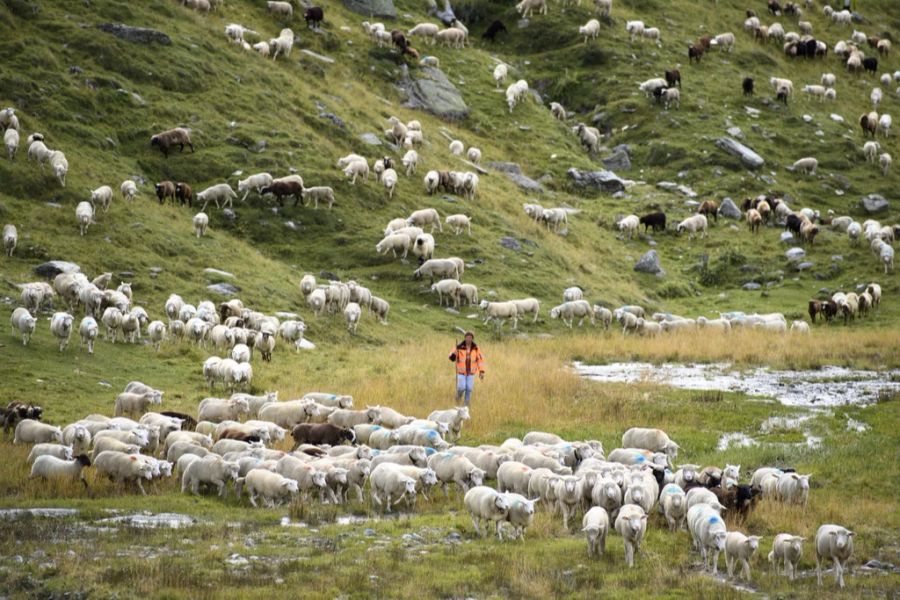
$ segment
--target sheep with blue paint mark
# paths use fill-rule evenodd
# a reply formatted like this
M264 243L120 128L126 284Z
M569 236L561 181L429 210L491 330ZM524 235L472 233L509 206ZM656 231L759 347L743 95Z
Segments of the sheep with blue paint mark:
M706 504L692 506L688 512L687 517L688 527L695 545L699 547L704 564L704 568L710 571L713 575L717 574L718 559L719 553L724 551L727 534L725 523L716 508Z
M468 458L448 452L439 452L429 457L427 461L428 467L434 471L447 497L448 495L447 484L454 483L461 492L467 491L473 487L483 485L485 472L473 464Z
M684 527L687 509L686 495L683 489L675 483L668 483L662 490L660 494L660 504L662 508L664 516L668 524L670 531L677 531Z

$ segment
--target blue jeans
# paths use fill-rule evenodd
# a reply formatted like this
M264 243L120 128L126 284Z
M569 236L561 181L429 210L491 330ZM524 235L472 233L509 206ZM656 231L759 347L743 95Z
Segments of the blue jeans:
M464 402L467 407L470 402L472 393L474 386L475 374L467 375L457 374L457 402L464 396Z

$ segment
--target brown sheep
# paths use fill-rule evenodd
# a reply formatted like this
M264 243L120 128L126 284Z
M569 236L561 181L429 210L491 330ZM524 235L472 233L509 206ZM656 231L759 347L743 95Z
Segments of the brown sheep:
M702 214L706 217L708 221L711 216L717 223L718 205L716 201L712 200L706 200L701 203L698 210L698 214Z
M291 180L285 181L275 181L270 185L261 189L260 195L271 194L275 196L280 206L284 207L284 197L294 197L296 206L297 199L301 199L303 187L300 182Z
M175 201L176 187L173 182L167 180L155 184L156 194L160 204L164 204L167 198L171 198L174 204Z
M404 34L399 30L391 30L391 36L393 44L398 47L401 51L405 53L409 45Z
M877 119L870 119L868 114L863 114L859 120L860 127L862 128L864 137L868 134L874 139L877 129Z
M169 150L177 146L182 153L185 145L189 146L193 153L195 150L191 140L189 130L180 127L165 131L151 137L151 146L158 146L163 153L165 157L168 157Z
M248 443L261 441L261 439L258 435L254 435L246 431L243 431L239 429L225 428L218 437L218 440L227 439L243 441Z
M189 207L192 207L193 193L191 186L189 184L182 182L178 182L175 186L175 198L177 198L183 207L186 202Z
M761 215L758 210L754 209L749 209L746 213L746 218L750 229L752 233L758 233L760 227L762 223L762 219Z
M341 427L327 423L320 424L306 423L302 423L295 426L291 433L295 443L292 451L296 449L303 444L311 444L318 445L327 444L333 446L341 445L345 441L355 444L356 438L355 432L353 429Z
M816 322L817 315L822 314L824 317L824 307L822 302L815 299L811 299L808 303L808 313L813 324Z
M701 59L704 52L703 48L697 44L688 47L688 51L689 63L695 60L699 63Z
M816 236L819 232L819 228L808 221L804 221L800 227L800 234L803 241L813 245Z
M679 69L673 69L665 71L665 78L667 83L667 87L671 88L676 87L681 87L681 75Z

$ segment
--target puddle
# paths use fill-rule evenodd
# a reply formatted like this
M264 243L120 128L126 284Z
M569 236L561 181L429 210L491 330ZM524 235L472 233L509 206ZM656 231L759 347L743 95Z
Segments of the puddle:
M119 524L139 528L165 528L178 529L192 526L198 523L197 519L186 515L175 513L159 513L157 514L145 513L136 514L111 517L99 520L98 523L111 524Z
M344 515L336 517L333 522L323 522L319 525L330 525L332 524L345 526L366 523L381 520L378 516L372 517L361 515ZM282 527L309 528L308 524L302 521L293 521L286 516L281 518L280 524Z
M717 447L717 451L724 451L730 448L745 448L759 445L758 442L742 432L732 432L722 435L718 442Z
M58 518L73 516L78 514L78 510L74 509L58 508L33 508L29 509L4 509L0 510L0 519L17 519L24 516Z
M733 369L730 363L687 364L667 363L658 366L639 362L592 365L576 362L574 366L577 373L585 378L606 383L624 383L647 382L669 385L680 389L740 392L753 396L771 397L788 406L811 406L868 405L877 402L879 395L888 392L900 393L900 381L891 381L900 377L900 370L880 371L855 370L839 367L825 367L819 370L799 371L776 371L763 368L749 369L743 372Z
M853 419L848 416L847 421L846 427L848 431L853 431L859 433L864 433L872 428L869 424Z

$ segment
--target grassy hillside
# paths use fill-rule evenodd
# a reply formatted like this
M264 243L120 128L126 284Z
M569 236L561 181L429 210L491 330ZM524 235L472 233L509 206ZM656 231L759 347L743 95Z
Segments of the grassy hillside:
M857 557L897 563L898 518L893 491L896 399L865 410L795 411L735 394L694 394L651 385L606 387L580 380L566 368L569 360L733 360L741 365L897 367L900 354L898 278L883 273L866 246L850 247L845 235L825 230L806 252L814 267L799 273L786 261L776 225L752 237L742 222L717 221L706 239L690 241L672 232L623 240L614 227L620 216L663 208L673 224L693 212L683 196L657 187L661 180L690 186L700 200L775 195L801 206L867 219L857 201L876 192L894 203L880 222L897 223L898 168L886 177L863 159L857 117L870 108L871 75L850 76L831 53L823 60L787 59L777 43L758 44L741 28L747 3L728 0L702 6L681 0L617 1L597 40L584 46L576 28L592 17L589 2L574 8L550 2L550 12L520 27L511 2L465 0L454 7L469 26L473 45L462 50L414 45L437 58L471 110L468 118L454 124L406 107L398 84L405 64L414 77L418 65L370 42L359 25L365 17L328 2L322 32L308 31L298 15L292 25L299 38L289 59L273 61L229 43L222 30L234 21L273 38L282 27L259 0L233 0L206 16L170 0L66 2L8 0L1 4L0 107L15 106L23 140L15 161L0 160L0 222L18 226L19 248L0 268L0 321L7 322L22 282L38 280L33 267L49 259L71 260L92 276L106 271L133 285L135 301L157 319L170 292L193 302L221 299L205 286L227 280L246 305L265 312L299 312L318 350L296 354L280 345L271 364L254 363L254 390L278 390L284 400L315 389L351 392L360 404L387 404L418 416L450 402L446 355L458 327L474 329L488 350L489 377L476 395L476 416L462 443L498 443L536 428L600 440L611 449L628 426L647 423L667 428L697 463L790 464L815 475L809 511L765 503L744 528L767 536L789 529L811 537L822 522L841 522L858 532ZM456 499L421 505L414 517L347 527L331 523L339 513L372 514L367 505L292 507L288 514L310 528L281 528L284 509L250 511L245 502L181 496L176 482L166 482L147 498L121 494L111 485L94 481L94 498L71 486L48 488L27 480L24 449L1 443L10 458L0 470L0 506L73 506L85 511L75 519L0 527L0 578L15 597L81 591L98 595L137 593L178 597L294 596L301 585L317 596L593 596L599 588L618 597L672 590L672 595L731 597L740 593L698 572L686 534L669 535L655 518L637 570L623 569L621 541L612 536L600 568L583 560L583 539L564 533L559 519L540 513L532 534L511 559L507 544L476 541ZM48 313L26 349L8 335L0 341L0 400L38 401L57 424L111 409L115 393L135 378L166 390L167 408L191 411L205 394L199 367L210 352L184 343L153 348L98 342L94 356L77 351L77 339L60 355L49 333ZM819 329L807 340L756 334L630 340L593 330L573 335L547 315L567 285L581 285L592 302L631 303L692 316L733 309L805 316L806 301L823 290L849 289L878 280L885 292L881 308L867 319ZM431 205L444 216L460 212L473 216L473 237L436 233L437 256L461 256L468 264L464 277L490 299L535 296L543 302L541 319L497 336L465 307L458 316L439 307L426 282L412 280L415 262L377 256L374 249L388 220ZM333 210L278 206L255 195L234 204L235 220L210 207L211 231L200 240L191 234L192 209L157 204L152 183L166 179L186 181L196 190L261 171L284 176L295 169L309 185L332 185L338 198ZM392 201L376 182L351 187L333 164L343 154L402 157L403 151L366 145L361 134L381 135L390 115L422 121L426 140L418 175L402 179ZM301 275L326 273L362 282L393 306L386 327L365 315L357 336L348 334L340 318L313 318L297 289ZM465 169L441 132L482 149L485 161L511 161L546 189L542 194L527 193L489 166L475 200L423 193L422 177L427 169ZM120 530L110 537L92 523L108 509L184 512L203 521L188 532ZM599 169L612 146L629 144L633 167L617 175L634 182L620 198L574 189L567 168ZM28 159L24 139L35 130L67 155L70 167L65 189ZM637 84L675 66L683 75L681 107L667 112L639 93ZM499 59L541 94L510 113L490 74ZM74 218L75 205L104 183L117 191L111 208L80 238ZM889 0L869 0L859 29L886 37L900 32L900 14ZM566 236L554 234L523 215L522 202L575 208ZM755 173L712 143L734 125L767 163ZM755 585L766 594L812 596L816 586L809 573L793 586L764 569L764 556L754 566ZM108 21L153 28L170 35L171 46L127 43L94 27ZM686 65L686 45L699 36L727 31L738 37L734 53L710 52L699 65ZM148 144L151 134L176 126L190 127L197 151L165 157ZM858 572L848 579L849 595L893 596L898 575ZM810 414L810 432L826 439L821 451L808 449L799 430L761 431L766 418ZM570 127L595 120L608 135L597 158L586 155ZM799 92L827 71L838 75L837 102L820 104ZM628 41L624 21L637 18L662 29L662 46ZM852 33L825 20L818 7L803 17L830 46ZM427 19L422 2L397 0L399 18L385 24L404 30ZM776 105L767 81L770 75L793 78L796 93L787 107ZM635 273L632 266L654 242L666 277ZM721 433L741 431L765 443L755 448L714 449ZM784 168L805 155L819 158L817 176L796 175ZM493 19L503 19L510 32L491 45L479 37ZM139 180L139 197L131 204L120 199L117 186L127 177ZM549 101L560 101L574 114L563 124L550 117ZM898 95L888 88L878 112L900 114ZM846 431L847 415L873 426L865 435ZM247 567L226 562L235 554L264 556ZM879 73L900 69L896 53L880 60ZM756 97L741 97L741 79L756 79ZM878 141L900 161L900 148L894 136ZM522 253L500 246L506 236L520 240ZM234 279L205 275L205 267L231 272ZM793 30L797 19L763 17ZM814 568L812 546L806 546L803 569ZM762 291L742 291L746 281L762 283ZM38 551L47 551L54 565L43 567ZM335 59L331 64L304 53L303 49Z

